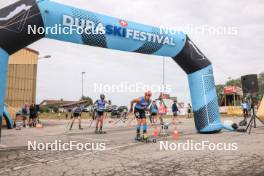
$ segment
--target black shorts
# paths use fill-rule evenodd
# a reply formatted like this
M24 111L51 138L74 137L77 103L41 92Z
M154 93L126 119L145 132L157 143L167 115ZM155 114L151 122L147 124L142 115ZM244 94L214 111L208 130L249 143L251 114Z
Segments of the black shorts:
M75 118L82 116L78 113L74 113L73 116Z
M97 111L97 117L103 116L104 115L104 111Z
M156 116L158 114L156 113L151 113L151 116Z
M137 119L141 119L146 118L145 111L146 110L140 109L135 108L134 111L135 116Z

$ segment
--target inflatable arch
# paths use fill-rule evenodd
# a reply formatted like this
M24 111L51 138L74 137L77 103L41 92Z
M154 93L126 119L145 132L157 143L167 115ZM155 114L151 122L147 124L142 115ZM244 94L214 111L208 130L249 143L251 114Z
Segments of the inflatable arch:
M0 114L3 114L3 104L5 93L7 69L9 55L44 37L69 42L106 48L132 52L170 57L185 71L188 76L196 128L199 133L211 133L220 131L223 127L220 117L212 66L210 61L206 57L184 33L180 32L174 34L166 33L161 33L159 28L148 26L111 17L67 6L47 0L21 0L0 10L0 91ZM54 32L54 27L59 30ZM46 29L43 34L42 29Z

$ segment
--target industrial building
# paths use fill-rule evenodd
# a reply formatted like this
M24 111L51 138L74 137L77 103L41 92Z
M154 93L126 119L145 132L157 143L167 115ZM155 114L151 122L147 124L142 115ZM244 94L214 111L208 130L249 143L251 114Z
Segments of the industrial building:
M10 55L8 70L8 75L6 92L5 103L9 106L16 108L20 108L26 103L35 103L36 99L36 91L37 71L37 67L39 54L37 51L27 48L26 48L17 52L11 56Z
M24 104L27 103L31 104L36 102L36 91L37 71L37 67L39 54L37 51L27 48L21 50L10 56L9 61L8 70L8 74L6 92L5 103L10 113L12 118L14 118L17 111L21 109ZM5 120L3 120L4 127L6 124Z

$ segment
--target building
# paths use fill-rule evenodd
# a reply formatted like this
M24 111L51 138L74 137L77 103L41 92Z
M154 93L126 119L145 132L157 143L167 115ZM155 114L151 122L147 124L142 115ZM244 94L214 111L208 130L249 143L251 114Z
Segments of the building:
M39 106L44 107L60 107L66 104L76 103L74 102L76 101L71 101L57 100L43 100L39 105Z
M35 103L36 101L36 91L37 71L37 67L39 54L37 51L27 48L21 50L10 56L9 60L8 73L7 85L6 92L5 103L9 106L15 108L20 108L26 103Z
M26 48L17 52L10 56L9 60L8 69L8 74L6 92L5 103L12 118L14 119L17 111L20 110L22 106L26 103L36 103L36 92L37 70L37 66L39 54L37 51L27 48ZM3 117L3 119L3 126L7 125Z
M228 87L224 87L224 91L221 94L219 98L220 98L220 104L219 102L220 108L220 112L224 114L233 115L242 115L243 113L241 107L241 103L243 99L243 95L242 90L240 87L234 86L226 86Z
M56 100L44 100L39 104L40 108L47 108L52 111L54 109L59 108L57 109L61 112L67 112L77 106L85 106L90 105L90 101L88 100L76 101L72 101Z

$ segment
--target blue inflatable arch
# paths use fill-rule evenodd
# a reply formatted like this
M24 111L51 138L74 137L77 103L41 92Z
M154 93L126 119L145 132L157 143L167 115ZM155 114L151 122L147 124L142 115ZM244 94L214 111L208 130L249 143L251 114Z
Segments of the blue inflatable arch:
M180 32L175 34L165 33L161 33L159 28L131 22L79 9L67 6L47 0L21 0L0 10L0 91L0 115L3 114L4 100L6 85L8 59L10 55L36 41L44 37L69 42L106 48L132 52L170 57L185 71L188 76L196 128L199 133L211 133L220 131L223 127L220 117L212 66L210 61L206 57L184 33Z

